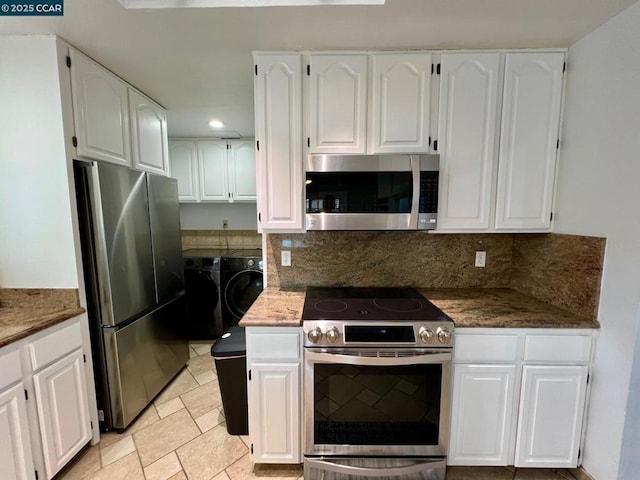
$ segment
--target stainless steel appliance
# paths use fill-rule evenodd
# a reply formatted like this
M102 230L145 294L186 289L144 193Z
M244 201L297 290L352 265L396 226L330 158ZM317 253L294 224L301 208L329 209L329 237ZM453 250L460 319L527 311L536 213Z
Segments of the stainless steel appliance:
M99 411L102 429L125 429L187 362L189 356L183 328L185 313L184 279L176 180L133 170L124 167L95 162L74 162L74 167L90 330L95 367Z
M424 230L436 228L438 195L439 157L431 155L368 155L348 156L326 155L308 155L306 162L306 230Z
M224 328L225 329L237 324L263 290L263 262L261 249L246 249L233 251L223 257L222 264L223 302L222 308Z
M183 252L184 260L185 282L187 306L187 315L186 320L187 338L191 340L214 339L219 338L223 331L222 296L223 290L221 280L221 267L222 257L231 251L224 249L192 249Z
M446 454L448 437L453 321L414 289L348 288L308 288L303 309L304 353L304 458L306 480L320 479L329 480L370 478L443 480L445 476Z

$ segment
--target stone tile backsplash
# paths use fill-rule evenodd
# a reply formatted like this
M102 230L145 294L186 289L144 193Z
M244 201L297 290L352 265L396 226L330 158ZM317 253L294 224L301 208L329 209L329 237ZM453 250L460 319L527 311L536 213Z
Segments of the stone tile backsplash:
M182 250L198 248L241 248L250 249L261 248L262 244L262 235L253 230L182 230Z

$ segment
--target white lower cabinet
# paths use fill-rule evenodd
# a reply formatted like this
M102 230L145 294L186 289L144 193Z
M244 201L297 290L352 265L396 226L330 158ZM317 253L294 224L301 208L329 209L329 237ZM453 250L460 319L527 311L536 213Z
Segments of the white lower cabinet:
M454 353L453 384L448 465L481 465L558 468L571 468L580 465L579 454L587 394L587 383L593 338L592 330L510 329L457 329Z
M89 407L89 395L93 395L93 387L88 389L84 348L86 344L82 332L81 322L87 322L86 315L81 315L0 349L0 466L0 480L42 478L51 479L93 438L92 423Z
M247 350L249 425L251 460L255 463L286 463L297 464L302 462L301 447L301 330L295 327L248 327L246 331L247 339Z

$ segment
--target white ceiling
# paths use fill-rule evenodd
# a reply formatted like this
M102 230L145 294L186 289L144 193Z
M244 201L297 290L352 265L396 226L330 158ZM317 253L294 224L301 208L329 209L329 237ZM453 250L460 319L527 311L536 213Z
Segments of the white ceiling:
M169 136L216 136L207 124L213 117L223 121L229 130L244 136L253 136L253 84L251 51L257 50L386 49L567 47L637 0L387 0L384 6L272 7L264 8L199 8L144 10L127 10L116 0L66 0L64 17L0 17L0 34L57 34L161 103L169 110Z

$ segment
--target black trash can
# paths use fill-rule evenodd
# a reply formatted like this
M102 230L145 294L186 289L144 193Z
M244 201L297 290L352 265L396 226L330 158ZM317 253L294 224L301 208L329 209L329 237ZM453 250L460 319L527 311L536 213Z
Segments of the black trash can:
M220 339L211 347L211 354L215 361L228 433L232 435L248 435L247 375L246 370L246 345L245 328L237 326L233 326L224 332Z

